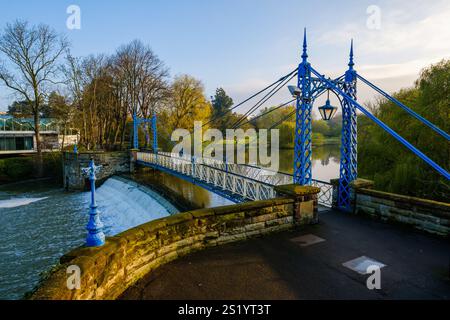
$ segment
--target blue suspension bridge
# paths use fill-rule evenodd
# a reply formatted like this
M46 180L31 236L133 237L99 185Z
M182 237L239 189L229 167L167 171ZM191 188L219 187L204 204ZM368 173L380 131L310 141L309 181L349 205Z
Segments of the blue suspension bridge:
M351 43L348 68L344 74L334 79L328 78L313 67L308 61L306 30L304 31L303 48L300 65L294 70L225 112L215 117L203 125L204 127L229 112L258 97L259 99L249 110L230 126L233 130L281 108L296 102L296 109L284 118L272 125L270 130L296 115L295 144L293 164L293 174L278 172L270 172L256 165L234 164L212 159L197 159L158 151L158 137L157 130L156 114L150 119L140 118L134 113L133 120L133 149L139 149L138 129L141 124L151 125L153 145L153 152L137 152L137 163L171 174L198 185L236 202L269 199L275 196L274 186L292 183L303 185L311 185L320 187L319 204L331 207L332 195L332 187L329 183L313 179L312 174L312 110L315 100L327 92L328 98L324 106L318 107L323 120L330 120L338 109L330 104L329 95L331 91L338 97L342 111L341 155L338 191L338 208L345 211L351 210L351 182L358 178L357 152L357 109L397 140L446 179L450 181L450 174L443 168L371 113L357 101L357 84L358 80L393 103L449 141L450 135L357 73L354 62L353 41ZM288 86L293 99L254 117L248 117L289 83L297 76L297 86Z

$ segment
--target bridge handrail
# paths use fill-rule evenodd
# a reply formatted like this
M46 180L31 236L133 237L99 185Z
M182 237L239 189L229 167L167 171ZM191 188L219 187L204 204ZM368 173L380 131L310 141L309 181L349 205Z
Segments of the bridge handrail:
M252 194L251 189L249 193L238 189L228 190L232 193L245 198L256 199L263 198L274 194L274 188L276 185L292 183L292 179L293 175L285 172L275 172L281 179L276 179L271 183L266 181L262 181L245 175L245 168L244 175L232 170L233 165L225 166L227 164L216 159L208 158L203 158L199 160L208 160L196 162L194 157L186 156L181 156L175 153L161 152L155 153L154 152L139 152L138 161L143 162L144 164L148 162L163 169L173 170L179 173L187 176L191 176L207 183L211 183L215 185L219 185L223 182L224 188L227 183L227 177L233 177L243 182L255 186L259 186L265 190L262 196L258 194ZM324 181L312 179L312 184L320 188L319 203L327 207L332 207L332 192L333 188L332 184ZM195 166L199 166L220 174L219 181L223 181L217 184L217 181L211 182L209 177L203 176L206 171L199 172L197 177ZM187 172L182 168L177 167L176 161L180 162L182 166L189 165L188 171L191 171L192 173ZM237 165L241 167L249 168L250 170L261 169L252 165ZM151 158L147 159L140 154L151 156ZM160 161L157 160L158 157L163 157L164 159ZM210 161L216 165L211 165L206 162ZM225 169L217 166L217 164L225 167ZM243 184L242 188L246 188ZM171 164L174 164L173 169ZM251 172L246 172L250 174Z
M193 161L188 159L190 158L175 156L170 156L163 153L159 153L156 155L176 160L184 161L188 164L200 165L206 167L222 172L232 175L254 182L262 184L269 187L275 186L266 182L247 177L234 172L225 170L206 164L199 162L191 162ZM149 152L139 152L142 153L153 154L155 153Z
M280 175L286 176L292 178L293 178L293 174L281 171L276 171L269 169L263 168L255 165L249 164L239 164L240 166L253 168L270 172ZM178 156L174 153L159 151L157 155L161 155L170 157L179 158L179 156ZM312 179L313 181L327 185L333 185L329 182L328 182L321 180L316 179ZM226 165L228 163L224 162L219 162L219 160L212 158L207 157L203 157L202 159L206 159L212 161L217 161L222 164ZM185 157L184 156L184 160L190 162L189 158ZM260 182L265 182L260 180L254 179Z

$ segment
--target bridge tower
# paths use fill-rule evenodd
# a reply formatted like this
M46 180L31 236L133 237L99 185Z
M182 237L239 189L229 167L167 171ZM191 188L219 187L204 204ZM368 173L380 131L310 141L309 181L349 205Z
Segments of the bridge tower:
M351 209L350 184L353 181L357 179L357 118L355 105L348 99L344 97L341 103L342 111L342 123L341 146L340 174L339 185L338 206L347 211ZM357 74L354 69L353 52L353 41L352 39L351 44L348 68L345 74L344 80L343 91L351 98L356 101L357 99Z
M353 102L357 100L357 74L354 69L353 50L353 39L351 43L348 69L345 73L343 80L337 79L336 80L326 79L322 76L312 77L312 67L308 61L306 28L304 34L303 45L302 60L298 68L298 89L296 109L295 147L294 154L294 172L293 183L303 185L310 185L312 182L312 108L315 98L325 91L329 90L334 91L339 87L348 98L336 93L344 99L340 99L342 111L341 161L340 163L339 184L338 207L344 210L350 210L351 203L350 186L351 182L357 178L357 122L356 107Z
M307 60L308 56L307 51L306 27L304 33L303 46L302 61L299 65L298 70L298 87L301 92L297 97L296 110L295 146L294 147L294 172L293 181L295 184L306 185L310 185L312 181L312 164L311 160L312 148L312 112L311 85L311 75L310 64Z
M158 149L158 145L157 124L157 117L155 113L150 119L144 118L139 118L134 112L133 117L133 149L137 150L138 148L139 150L139 133L138 135L139 126L143 123L147 126L148 123L150 123L151 128L153 136L152 139L153 153L157 153Z

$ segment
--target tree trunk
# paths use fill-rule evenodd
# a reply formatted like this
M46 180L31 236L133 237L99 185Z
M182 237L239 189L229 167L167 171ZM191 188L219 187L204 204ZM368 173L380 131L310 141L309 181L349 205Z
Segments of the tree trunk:
M35 133L37 149L37 156L35 162L35 166L34 170L36 178L41 178L43 175L43 163L42 152L40 134L40 133L39 112L34 112L34 119Z

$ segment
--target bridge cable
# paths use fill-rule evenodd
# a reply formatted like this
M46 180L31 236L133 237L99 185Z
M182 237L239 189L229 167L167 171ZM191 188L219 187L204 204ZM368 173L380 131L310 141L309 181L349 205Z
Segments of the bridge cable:
M281 82L274 88L261 99L244 114L232 125L233 130L234 129L241 125L241 122L245 120L247 116L254 112L271 98L278 92L298 74L294 73L290 78L286 78L285 80Z
M282 77L268 86L254 94L248 98L229 109L218 115L217 115L204 124L203 125L202 127L207 125L230 112L241 106L267 90L272 87L283 81L298 71L296 67L293 71Z
M270 88L280 83L281 82L285 81L285 80L298 72L298 71L297 67L295 69L286 75L259 91L248 98L222 113L212 118L202 125L202 128L218 119L219 118L234 110L240 106L251 100L260 94L264 92ZM182 137L183 138L191 134L192 133L189 133Z
M392 129L383 122L373 115L361 105L329 80L324 77L317 71L311 67L311 71L318 77L327 84L344 98L358 109L365 115L406 147L429 165L448 180L450 180L450 173L444 169L422 152L405 139Z
M411 115L423 123L442 136L448 140L450 140L450 135L432 123L428 120L418 114L395 98L391 96L387 93L361 76L357 74L357 76L360 80L379 93L392 102L396 104Z
M248 123L251 123L262 117L263 117L271 113L289 105L297 100L297 98L295 98L291 100L278 106L268 110L268 111L265 112L250 119L249 119L243 123L240 124L240 126L242 126Z

